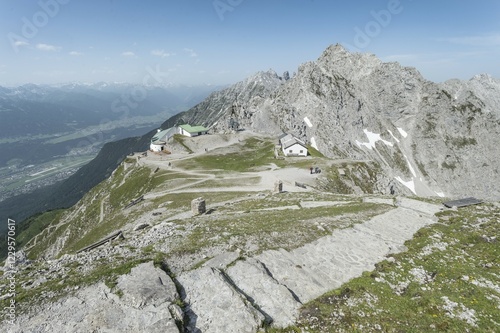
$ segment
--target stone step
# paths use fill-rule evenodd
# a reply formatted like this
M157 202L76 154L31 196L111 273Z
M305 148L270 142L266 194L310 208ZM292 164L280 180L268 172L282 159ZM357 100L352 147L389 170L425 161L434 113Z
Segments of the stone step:
M285 286L277 282L269 273L267 269L262 263L255 259L250 258L243 261L239 261L233 266L227 268L227 274L238 288L258 305L260 310L272 319L275 326L284 327L291 325L295 322L298 316L298 310L302 304L297 299L295 295Z
M252 333L262 326L266 318L263 314L253 307L251 303L236 289L229 282L221 271L217 269L209 267L204 267L181 274L177 279L184 290L184 301L187 305L185 311L189 320L186 325L189 332L202 332L206 333L233 332Z

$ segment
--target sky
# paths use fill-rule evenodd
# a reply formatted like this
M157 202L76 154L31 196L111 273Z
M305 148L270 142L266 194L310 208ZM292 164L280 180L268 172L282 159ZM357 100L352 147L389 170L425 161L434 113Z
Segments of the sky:
M286 71L295 72L301 63L316 60L329 45L340 43L352 52L372 53L384 61L397 61L406 66L416 67L426 79L438 82L453 78L468 79L477 74L485 73L500 78L500 1L492 0L459 1L453 0L430 1L426 0L374 0L344 1L322 0L59 0L0 0L0 86L15 86L28 83L47 84L78 82L120 82L154 84L220 85L234 83L258 71L272 69L280 74Z

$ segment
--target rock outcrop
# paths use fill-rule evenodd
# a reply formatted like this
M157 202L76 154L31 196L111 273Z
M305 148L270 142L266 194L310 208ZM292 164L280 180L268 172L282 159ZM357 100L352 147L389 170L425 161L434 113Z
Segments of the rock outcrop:
M258 328L268 324L277 327L286 327L296 322L301 305L314 299L368 270L373 269L375 264L391 253L396 253L406 250L404 242L412 237L417 230L435 222L433 214L439 211L439 206L403 199L399 207L352 228L336 230L330 235L291 251L282 249L265 251L256 257L238 260L224 266L217 264L216 267L207 266L181 274L177 279L186 293L187 315L190 319L188 326L188 332L256 332Z
M34 314L21 315L17 320L17 326L8 332L51 332L55 333L80 332L131 332L157 332L180 333L170 309L176 299L180 299L174 284L167 274L160 269L154 267L152 261L134 267L129 274L120 277L117 286L123 296L114 293L103 282L80 290L76 290L73 294L48 305L49 307L39 311L33 310Z
M191 109L182 116L182 121L194 124L202 124L206 126L214 128L218 131L223 132L232 131L247 128L254 114L259 111L260 105L275 91L286 81L277 75L275 71L270 70L266 72L259 72L244 80L233 85L226 89L212 93L209 97L202 102Z

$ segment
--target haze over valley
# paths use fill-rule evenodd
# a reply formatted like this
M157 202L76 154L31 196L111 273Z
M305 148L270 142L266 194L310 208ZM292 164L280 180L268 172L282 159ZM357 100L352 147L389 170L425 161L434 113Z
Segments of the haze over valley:
M65 179L97 155L102 146L107 142L141 135L157 127L163 120L200 102L213 90L219 88L214 86L190 86L148 87L129 84L97 83L92 84L40 85L29 84L13 88L0 88L0 165L1 184L0 201L21 193L28 193L36 189Z

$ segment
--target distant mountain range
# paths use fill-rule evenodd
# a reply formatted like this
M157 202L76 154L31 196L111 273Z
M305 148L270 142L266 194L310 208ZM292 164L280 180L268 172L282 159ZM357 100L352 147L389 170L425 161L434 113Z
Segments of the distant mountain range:
M290 132L307 142L328 157L370 160L376 166L374 190L380 193L395 193L426 196L460 197L473 195L483 199L500 199L500 189L495 185L500 183L499 161L500 151L500 81L487 75L479 75L468 81L452 80L439 84L425 80L414 68L403 67L396 63L384 63L371 54L348 53L341 45L334 45L325 50L318 60L301 65L291 79L287 73L279 77L274 71L260 72L228 88L211 93L207 98L189 110L175 115L162 124L163 129L181 122L210 127L217 132L247 129L272 135ZM0 204L0 212L20 220L39 211L72 205L88 190L109 175L129 152L146 150L154 131L149 131L145 135L106 144L96 158L65 181L47 190L22 198L23 205L15 204L21 198L12 198ZM89 100L95 100L100 93L89 94ZM160 97L162 91L156 91L150 95ZM35 88L30 91L37 96Z
M147 87L128 84L113 84L100 83L92 85L74 84L57 86L29 84L14 88L0 87L0 113L2 120L0 124L0 139L8 138L12 141L27 135L34 136L72 133L77 130L93 126L129 118L153 116L158 114L167 112L173 114L183 111L202 101L210 92L221 87L209 86L193 86Z
M65 178L86 162L95 157L105 143L129 137L141 135L156 127L158 123L173 115L186 110L205 99L210 92L221 87L204 85L200 86L143 86L130 84L112 83L80 84L80 83L60 85L40 85L28 84L14 88L0 87L0 197L0 201L15 194L30 192L37 188L46 186Z

